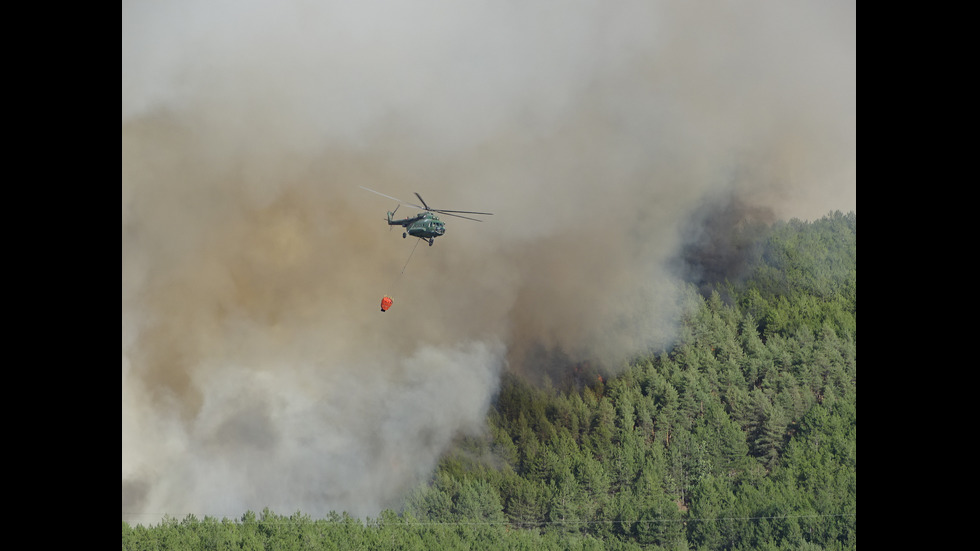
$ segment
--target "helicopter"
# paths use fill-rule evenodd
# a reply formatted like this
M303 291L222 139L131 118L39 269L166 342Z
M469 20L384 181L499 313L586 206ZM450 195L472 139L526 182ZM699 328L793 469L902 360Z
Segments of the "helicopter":
M392 211L387 211L387 222L389 226L404 226L403 239L412 236L428 242L429 246L433 245L435 238L445 234L445 226L443 221L438 218L435 213L481 222L482 220L461 214L490 215L494 213L456 210L434 209L428 206L419 193L415 192L416 196L422 204L421 206L406 202L363 186L357 186L363 189L396 201L400 204ZM400 219L394 219L395 212L403 204L423 211L411 217Z

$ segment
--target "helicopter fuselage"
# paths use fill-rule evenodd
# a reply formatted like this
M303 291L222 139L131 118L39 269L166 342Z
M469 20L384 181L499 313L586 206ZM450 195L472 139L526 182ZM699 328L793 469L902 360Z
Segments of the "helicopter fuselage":
M436 237L444 235L445 231L445 225L438 217L429 212L424 212L410 218L398 219L392 219L392 212L388 212L388 225L398 225L406 228L403 238L409 235L418 238L431 241Z

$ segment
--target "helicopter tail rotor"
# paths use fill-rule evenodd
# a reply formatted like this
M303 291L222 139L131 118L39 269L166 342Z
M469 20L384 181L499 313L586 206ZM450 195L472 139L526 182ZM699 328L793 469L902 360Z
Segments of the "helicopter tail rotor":
M396 205L395 209L392 211L387 212L387 217L386 219L388 223L389 227L389 231L391 230L392 222L394 216L397 211L397 210L400 205Z

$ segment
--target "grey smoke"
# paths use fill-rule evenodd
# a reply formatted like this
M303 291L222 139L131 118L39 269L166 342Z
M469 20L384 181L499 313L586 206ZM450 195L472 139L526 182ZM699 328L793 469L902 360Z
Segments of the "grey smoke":
M479 434L502 370L534 371L525 359L535 348L559 349L572 361L597 361L616 367L625 354L670 342L678 289L672 261L691 241L703 245L705 204L724 211L810 219L856 206L856 14L853 2L747 2L707 5L672 2L465 2L430 0L404 2L141 1L123 2L122 83L122 368L123 518L137 523L188 513L235 517L248 509L321 514L334 510L369 516L398 503L407 488L426 477L456 434ZM392 202L359 189L361 185L411 201L417 190L433 207L494 212L483 223L447 218L447 235L419 248L382 221ZM391 310L381 314L378 303L385 292L395 297Z

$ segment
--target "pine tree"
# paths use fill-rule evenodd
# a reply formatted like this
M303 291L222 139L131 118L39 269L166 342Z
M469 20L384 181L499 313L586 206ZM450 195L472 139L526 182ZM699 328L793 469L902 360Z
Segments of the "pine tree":
M504 519L503 509L497 490L487 482L479 480L468 479L462 484L454 506L454 512L457 518L464 521L472 521L494 523L501 523Z

